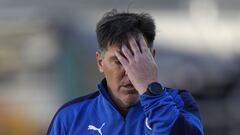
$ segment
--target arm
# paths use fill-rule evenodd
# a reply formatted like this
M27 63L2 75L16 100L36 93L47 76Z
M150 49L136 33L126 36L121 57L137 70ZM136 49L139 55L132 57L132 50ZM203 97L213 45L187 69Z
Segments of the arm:
M59 115L61 115L61 111L58 111L55 115L53 119L54 120L52 120L47 132L47 135L67 135L67 132L66 127L63 121L67 121L65 119L65 117Z
M196 107L196 103L188 91L180 91L168 89L168 90L165 89L163 93L160 95L153 96L151 95L144 94L140 96L140 100L142 105L144 109L145 114L148 119L148 123L152 129L152 131L153 135L163 134L180 135L202 135L203 133L202 125L200 119L197 106Z
M115 54L121 63L127 74L129 79L140 95L140 100L145 112L145 115L148 117L150 126L152 125L153 133L155 135L162 134L166 134L193 135L203 134L202 127L195 102L189 93L187 95L187 92L179 93L175 90L175 93L165 90L160 94L154 96L145 94L148 87L148 85L154 82L157 82L157 65L154 58L156 52L148 47L142 34L139 34L137 38L138 42L130 35L128 40L129 42L130 48L127 48L126 45L122 45L121 52L116 52ZM132 51L128 50L131 49Z
M174 135L178 133L180 133L188 135L203 135L203 127L202 125L200 116L196 101L195 100L190 93L184 90L182 90L178 92L179 94L176 99L182 100L184 105L179 107L181 113L179 115L173 127L172 126L171 134ZM175 102L177 103L176 100Z

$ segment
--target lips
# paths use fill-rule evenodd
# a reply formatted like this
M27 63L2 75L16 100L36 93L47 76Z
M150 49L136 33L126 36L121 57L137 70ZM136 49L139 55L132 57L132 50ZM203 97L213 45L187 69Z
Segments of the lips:
M134 86L131 84L125 84L127 85L123 85L123 87L130 89L134 89Z
M123 87L126 94L136 94L137 92L135 88L132 84L129 84L121 86Z

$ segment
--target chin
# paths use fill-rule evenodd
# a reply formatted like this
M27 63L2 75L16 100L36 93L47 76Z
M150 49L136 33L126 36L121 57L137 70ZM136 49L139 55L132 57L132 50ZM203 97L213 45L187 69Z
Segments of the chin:
M120 98L125 105L126 106L130 106L136 104L139 100L139 95L137 91L138 90L133 89L135 88L130 88L122 87L120 92L119 95L121 98Z
M125 104L129 106L136 104L139 100L139 95L137 94L128 94L127 96L126 94L125 100Z

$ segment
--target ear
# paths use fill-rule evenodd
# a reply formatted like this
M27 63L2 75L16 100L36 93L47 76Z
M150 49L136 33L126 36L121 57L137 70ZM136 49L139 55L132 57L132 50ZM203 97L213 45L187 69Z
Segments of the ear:
M96 60L98 68L101 73L103 73L102 60L103 60L102 55L100 51L97 51L96 54Z

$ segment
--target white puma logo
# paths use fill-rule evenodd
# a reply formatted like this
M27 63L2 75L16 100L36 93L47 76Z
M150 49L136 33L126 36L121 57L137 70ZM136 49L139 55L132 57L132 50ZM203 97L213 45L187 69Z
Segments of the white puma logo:
M146 116L145 120L145 124L146 126L149 130L153 130L152 129L149 125L148 122L148 118Z
M102 127L106 124L104 122L100 128L96 128L95 126L91 125L88 126L88 130L93 130L98 131L99 134L102 135L102 130L101 132Z

